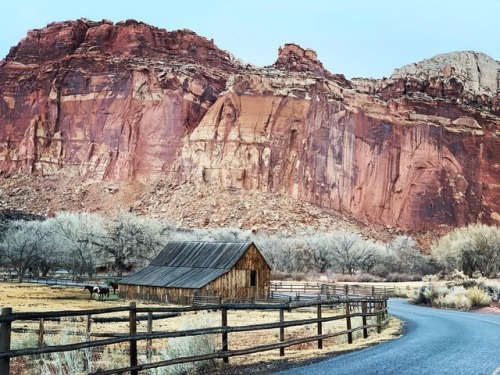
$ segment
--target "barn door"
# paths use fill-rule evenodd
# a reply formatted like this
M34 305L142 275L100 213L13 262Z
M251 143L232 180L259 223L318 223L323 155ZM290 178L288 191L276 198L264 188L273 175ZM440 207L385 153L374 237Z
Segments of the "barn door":
M250 291L251 295L250 296L251 298L255 298L258 297L258 272L255 270L251 270L250 273Z

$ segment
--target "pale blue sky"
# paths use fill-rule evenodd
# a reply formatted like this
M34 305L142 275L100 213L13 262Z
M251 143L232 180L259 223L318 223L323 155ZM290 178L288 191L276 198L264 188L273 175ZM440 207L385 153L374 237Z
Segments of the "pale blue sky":
M206 1L184 0L173 1L136 0L132 1L94 0L61 1L57 0L13 0L2 2L0 17L0 58L5 57L10 47L17 44L26 34L29 29L45 27L49 22L85 18L97 21L105 18L115 22L132 18L169 30L188 28L203 36L214 40L216 44L246 62L262 66L272 64L276 59L278 47L286 43L292 42L315 50L326 68L332 72L345 74L349 78L361 76L379 78L390 75L393 69L440 53L463 50L474 50L483 52L500 61L500 0L341 0L245 0L214 0Z

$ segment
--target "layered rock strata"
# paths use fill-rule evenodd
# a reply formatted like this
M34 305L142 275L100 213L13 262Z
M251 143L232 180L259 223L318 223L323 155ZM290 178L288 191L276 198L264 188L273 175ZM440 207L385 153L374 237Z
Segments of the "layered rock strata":
M461 91L464 104L458 105L457 94L436 98L419 91L417 96L391 89L401 81L429 80L433 72L426 69L416 78L416 70L409 70L408 77L403 75L405 68L396 72L390 82L365 81L365 88L358 87L362 81L354 82L353 89L339 81L329 80L313 65L310 72L296 68L309 66L295 62L299 53L279 55L276 67L284 68L291 67L290 71L267 69L233 76L228 84L228 91L218 99L197 128L186 139L177 166L179 181L188 180L202 184L217 184L230 189L256 190L290 194L297 199L351 213L360 218L408 229L427 229L440 225L462 225L479 220L495 223L498 219L500 192L499 180L500 164L499 121L495 114L476 108L476 97L487 91L489 100L494 100L499 89L485 85L495 82L482 79L484 91L473 85ZM291 55L293 64L283 62Z
M229 74L235 70L234 61L228 53L220 50L212 42L187 30L169 32L134 21L113 24L108 21L96 22L80 21L54 23L41 30L30 31L25 39L12 49L0 66L0 170L22 168L28 172L46 174L68 166L71 171L89 177L115 179L146 178L168 171L187 131L194 129L224 87Z
M353 85L360 91L378 95L385 100L406 96L413 97L424 96L430 98L446 100L461 106L471 106L496 116L500 115L500 63L483 53L471 51L463 51L444 54L396 69L388 79L375 80L353 79Z
M475 222L500 223L499 63L483 54L472 52L446 54L398 69L389 78L379 80L357 79L350 81L325 69L312 50L289 43L280 49L276 64L265 68L243 66L208 40L188 30L169 32L134 21L118 23L79 20L49 24L45 29L32 31L0 64L0 171L23 170L29 173L49 174L59 171L94 179L147 181L163 179L176 184L214 185L228 189L287 194L299 200L350 213L363 220L406 229L431 229L441 225L463 225Z

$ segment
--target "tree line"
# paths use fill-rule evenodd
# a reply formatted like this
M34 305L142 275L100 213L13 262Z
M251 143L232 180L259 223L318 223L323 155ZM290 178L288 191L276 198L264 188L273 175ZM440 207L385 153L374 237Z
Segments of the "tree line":
M58 213L55 217L42 220L16 220L4 221L0 226L0 267L14 271L19 280L31 276L46 276L52 271L63 268L69 271L74 276L92 276L99 270L119 276L140 269L149 263L170 240L189 241L254 241L261 250L275 272L292 273L328 273L351 274L368 273L384 278L391 274L409 274L422 275L435 272L437 263L444 268L457 268L466 272L478 272L490 276L500 272L499 231L497 227L479 226L459 229L440 239L433 247L433 258L426 257L414 239L406 235L396 236L392 241L385 243L365 238L358 233L341 230L337 230L326 233L307 230L290 236L280 233L261 235L237 228L205 229L179 227L167 221L138 217L127 212L108 219L92 213Z

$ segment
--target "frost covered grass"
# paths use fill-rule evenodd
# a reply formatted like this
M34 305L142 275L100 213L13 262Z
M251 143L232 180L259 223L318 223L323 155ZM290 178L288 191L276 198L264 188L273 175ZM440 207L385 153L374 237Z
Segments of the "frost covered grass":
M21 375L50 375L54 374L69 375L85 374L89 371L96 370L92 362L92 354L90 348L78 350L25 357L22 362L14 360L14 373ZM84 341L84 335L80 326L74 323L64 322L61 326L60 333L53 335L46 335L43 344L45 346L52 346L72 344ZM27 347L37 347L37 340L32 341ZM33 334L28 334L28 339Z
M119 345L105 347L96 351L89 348L58 353L27 357L21 367L16 367L16 374L23 375L51 375L55 374L68 375L77 375L109 369L123 368L129 366L129 354L126 348ZM176 358L187 357L216 352L218 343L214 335L199 335L168 339L154 340L152 353L148 356L144 346L139 349L139 363L147 363L163 361ZM179 364L148 370L144 373L150 375L172 375L192 373L200 373L215 368L218 363L214 360ZM46 345L65 345L85 341L85 335L77 324L66 324L62 326L59 335L47 336ZM197 316L189 316L179 325L179 329L186 330L201 328L210 326L209 318L204 314L197 314ZM30 346L36 346L36 337L29 336Z
M153 354L149 361L145 355L140 358L143 363L162 361L178 358L212 353L218 350L217 346L218 344L216 335L201 335L197 336L180 337L164 340L164 345L154 345L158 348ZM184 363L148 370L144 374L153 375L170 375L196 373L202 373L210 369L217 367L218 363L214 360L203 361ZM210 318L205 314L196 317L192 316L181 323L179 327L180 330L188 330L207 327L211 327Z

